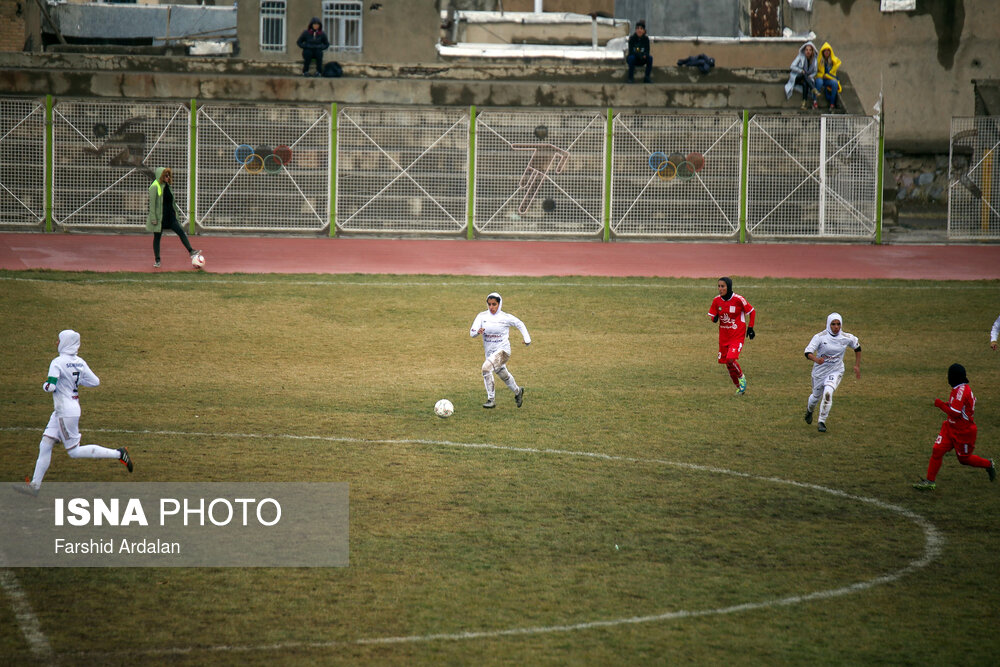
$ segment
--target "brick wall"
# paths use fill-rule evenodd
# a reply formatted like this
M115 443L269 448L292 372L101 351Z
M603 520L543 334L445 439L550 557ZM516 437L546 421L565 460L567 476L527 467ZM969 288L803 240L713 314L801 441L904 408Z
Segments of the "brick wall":
M23 14L23 0L19 2L0 2L0 51L9 52L20 51L24 48L25 38L25 22ZM17 15L21 8L21 16Z

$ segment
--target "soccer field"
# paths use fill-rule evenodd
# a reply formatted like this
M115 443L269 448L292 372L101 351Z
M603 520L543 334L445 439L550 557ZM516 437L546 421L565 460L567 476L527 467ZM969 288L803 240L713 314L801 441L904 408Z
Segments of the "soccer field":
M740 398L717 358L717 329L704 314L716 292L714 280L310 275L114 274L0 271L1 479L14 483L31 472L52 401L41 389L60 329L75 328L82 336L81 354L101 379L101 387L81 390L83 442L129 448L137 466L131 476L114 461L71 460L57 444L45 482L347 482L350 486L350 566L339 568L0 568L0 662L73 664L624 663L765 664L995 664L997 653L1000 485L948 455L932 493L915 492L943 416L932 401L948 397L947 367L962 362L977 396L978 454L1000 461L1000 355L988 347L988 331L1000 304L998 282L734 280L734 288L757 308L756 339L747 342L740 360L751 384ZM848 372L837 391L826 434L802 421L812 368L802 350L834 310L863 346L862 379ZM531 347L512 329L510 370L526 391L523 408L498 381L496 410L483 410L482 343L467 331L493 289L531 331ZM455 415L439 420L431 408L440 397L454 402Z

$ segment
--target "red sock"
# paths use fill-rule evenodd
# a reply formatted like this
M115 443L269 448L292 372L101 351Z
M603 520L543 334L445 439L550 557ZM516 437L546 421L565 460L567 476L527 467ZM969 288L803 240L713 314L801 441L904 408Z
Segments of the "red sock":
M726 365L733 383L738 386L739 382L739 379L743 374L742 370L737 361L734 360L726 363Z
M990 460L971 454L964 457L958 457L961 464L979 468L990 468Z
M926 479L933 482L934 481L943 461L943 456L947 452L935 450L933 450L929 461Z

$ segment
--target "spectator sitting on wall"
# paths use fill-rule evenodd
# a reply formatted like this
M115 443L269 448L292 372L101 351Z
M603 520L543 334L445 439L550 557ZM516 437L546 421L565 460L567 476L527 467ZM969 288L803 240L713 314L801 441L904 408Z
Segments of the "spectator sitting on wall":
M634 83L634 72L637 65L645 65L644 82L649 84L653 60L650 51L650 41L646 31L644 20L639 20L636 24L635 32L629 37L626 58L628 68L627 83Z
M807 110L810 100L812 108L817 108L816 95L816 86L815 82L817 71L817 58L814 44L809 40L800 47L798 54L791 64L789 79L785 86L786 99L790 99L795 88L801 88L803 96L801 108Z
M818 93L824 94L831 110L836 108L839 94L842 90L837 74L842 61L834 55L831 45L825 41L820 50L820 55L817 65L817 73L815 81L816 89Z
M311 61L316 60L316 72L314 76L320 76L323 70L323 53L330 45L329 41L322 28L322 24L319 18L313 16L307 29L302 32L296 44L303 50L303 76L308 76Z

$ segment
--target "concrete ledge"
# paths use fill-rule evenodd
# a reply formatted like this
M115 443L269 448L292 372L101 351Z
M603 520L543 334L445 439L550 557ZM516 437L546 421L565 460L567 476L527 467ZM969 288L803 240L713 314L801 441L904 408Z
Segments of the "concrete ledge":
M741 112L799 113L799 99L785 100L783 86L788 77L785 70L742 68L732 69L716 68L707 74L690 68L654 68L652 84L625 84L623 65L536 62L484 64L480 62L375 65L343 64L345 76L338 78L302 78L298 63L266 63L229 58L176 58L157 56L92 55L0 53L0 90L7 95L154 99L252 101L323 103L530 107L667 109L678 112L719 113ZM844 111L861 114L862 109L848 77L844 75Z

